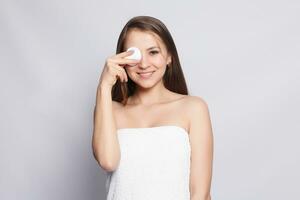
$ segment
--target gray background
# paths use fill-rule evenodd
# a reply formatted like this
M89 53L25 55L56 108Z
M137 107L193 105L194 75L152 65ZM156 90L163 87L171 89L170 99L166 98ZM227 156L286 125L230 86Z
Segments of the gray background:
M118 36L122 28L131 17L138 15L149 15L161 19L168 27L176 43L181 62L191 95L202 96L209 105L214 131L215 146L212 191L212 200L267 200L300 199L299 186L300 175L299 120L300 52L299 1L235 0L219 1L92 1L64 0L38 1L31 0L23 1L1 0L0 9L0 63L1 67L0 76L1 93L0 108L0 200L26 199L59 200L72 199L105 200L105 174L93 159L91 145L93 111L97 84L105 59L114 54Z

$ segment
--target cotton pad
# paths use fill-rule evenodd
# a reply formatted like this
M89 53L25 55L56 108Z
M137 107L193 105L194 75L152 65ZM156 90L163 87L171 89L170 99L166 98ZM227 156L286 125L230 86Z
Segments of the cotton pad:
M142 54L141 56L141 51L136 47L131 47L126 50L128 51L132 50L135 52L131 55L124 58L131 59L141 60Z

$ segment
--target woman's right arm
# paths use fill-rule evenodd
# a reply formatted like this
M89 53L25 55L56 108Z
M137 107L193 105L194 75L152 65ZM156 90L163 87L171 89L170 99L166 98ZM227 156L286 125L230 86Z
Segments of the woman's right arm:
M116 82L118 76L121 81L127 81L127 76L124 68L124 64L132 64L137 62L136 60L128 59L124 59L123 57L133 54L130 52L124 52L110 58L108 58L104 67L97 89L96 100L96 104L94 110L94 125L92 143L93 154L98 163L104 170L109 171L113 171L117 168L120 158L120 149L117 134L117 129L115 120L114 115L114 109L116 102L113 102L111 94L112 87Z
M92 143L93 151L94 156L98 163L104 170L109 171L113 171L117 166L119 161L120 155L120 151L116 132L117 130L115 121L113 115L113 107L111 97L111 92L110 88L103 87L99 85L98 90L97 88L96 105L94 111L94 124L93 139Z

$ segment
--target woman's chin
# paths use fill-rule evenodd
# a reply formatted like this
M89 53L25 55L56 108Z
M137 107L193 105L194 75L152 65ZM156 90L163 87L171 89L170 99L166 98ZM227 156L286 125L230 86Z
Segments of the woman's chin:
M155 84L151 82L152 83L148 82L149 83L142 82L138 82L137 84L140 88L147 89L152 88Z
M138 85L138 87L145 89L148 89L154 87L157 83L157 81L153 80L138 80L134 82Z

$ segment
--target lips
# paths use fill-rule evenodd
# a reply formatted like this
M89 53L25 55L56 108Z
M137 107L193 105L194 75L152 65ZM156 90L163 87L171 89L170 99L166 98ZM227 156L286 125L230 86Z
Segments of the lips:
M156 71L152 71L148 72L137 72L137 75L138 73L140 77L144 78L148 78Z

